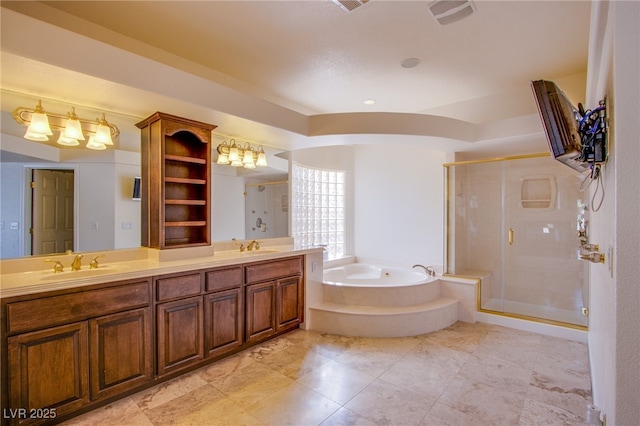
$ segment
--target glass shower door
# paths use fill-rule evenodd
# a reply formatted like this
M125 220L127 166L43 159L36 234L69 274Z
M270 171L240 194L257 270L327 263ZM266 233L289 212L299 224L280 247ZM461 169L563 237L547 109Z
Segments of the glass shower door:
M578 176L572 170L548 157L523 158L447 165L447 272L455 275L480 277L481 281L479 304L481 310L547 322L586 326L588 317L582 315L582 307L587 306L586 277L588 268L585 262L578 259L577 250L579 243L576 233L577 201L580 197Z
M504 229L506 236L504 255L504 295L503 308L504 312L534 317L546 320L586 326L586 317L582 315L582 307L586 305L584 290L587 268L584 261L578 259L577 250L579 243L576 231L577 201L580 197L578 176L567 167L547 159L533 158L507 162L504 171L505 204Z

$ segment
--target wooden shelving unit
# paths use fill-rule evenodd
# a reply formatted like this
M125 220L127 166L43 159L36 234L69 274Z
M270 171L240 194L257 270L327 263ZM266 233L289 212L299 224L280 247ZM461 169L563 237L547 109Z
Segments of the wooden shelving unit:
M216 126L159 112L135 125L141 129L142 183L142 245L160 249L175 248L210 244L211 133Z

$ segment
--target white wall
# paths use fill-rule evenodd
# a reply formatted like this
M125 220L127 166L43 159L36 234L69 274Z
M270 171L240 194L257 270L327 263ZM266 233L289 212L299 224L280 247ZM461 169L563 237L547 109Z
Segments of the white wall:
M21 234L22 236L24 225L21 205L24 176L24 169L20 163L0 163L0 259L5 258L12 258L21 256L23 248ZM11 229L11 223L17 223L18 229Z
M640 215L640 126L638 118L638 107L640 100L640 2L596 2L593 7L592 36L590 47L588 106L594 105L606 95L608 114L610 121L610 157L604 169L604 201L600 211L590 213L590 241L598 243L608 256L611 248L613 256L608 259L606 265L591 265L589 346L594 404L602 410L608 425L636 425L640 416L640 278L640 229L638 219Z
M141 243L141 202L132 200L134 180L135 176L141 176L140 157L139 153L127 153L126 157L131 157L130 159L124 158L119 162L115 164L114 189L114 240L114 249L139 247Z
M444 195L444 174L442 165L445 161L444 153L415 146L396 146L391 143L387 146L359 145L354 148L354 184L353 195L356 220L354 226L355 254L361 258L383 261L390 265L409 266L418 263L426 265L443 265ZM394 161L390 151L391 146L403 155Z

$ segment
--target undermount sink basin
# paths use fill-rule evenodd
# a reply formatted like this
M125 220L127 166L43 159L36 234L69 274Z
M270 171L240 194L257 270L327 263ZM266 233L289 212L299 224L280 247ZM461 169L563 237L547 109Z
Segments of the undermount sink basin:
M73 271L69 268L62 272L55 273L51 270L33 272L34 275L40 275L39 279L45 281L63 280L81 278L86 278L101 275L126 271L128 268L116 265L104 265L92 270L88 266L78 271Z
M280 250L266 249L258 249L260 250L246 251L239 253L243 256L252 256L264 254L269 254L278 253L279 251Z

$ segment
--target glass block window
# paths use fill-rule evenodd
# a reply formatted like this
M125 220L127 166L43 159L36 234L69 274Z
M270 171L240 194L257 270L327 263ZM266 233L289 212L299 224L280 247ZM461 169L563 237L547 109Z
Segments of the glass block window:
M345 256L345 171L320 169L312 168L292 163L292 198L291 202L292 224L292 232L296 245L302 247L324 245L328 253L328 259L335 259Z

